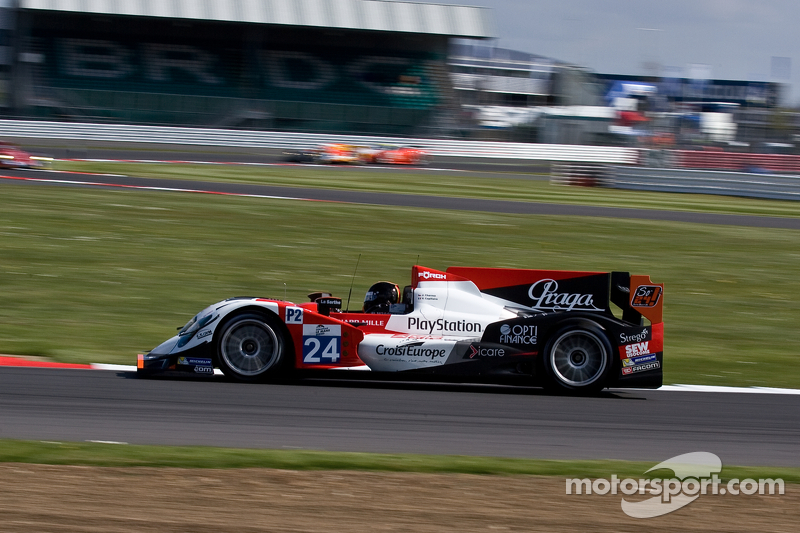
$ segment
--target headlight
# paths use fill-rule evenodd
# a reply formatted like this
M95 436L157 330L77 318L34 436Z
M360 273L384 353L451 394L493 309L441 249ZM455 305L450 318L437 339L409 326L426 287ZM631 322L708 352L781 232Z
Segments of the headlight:
M179 329L179 335L182 336L189 333L190 328L191 328L197 323L198 317L196 314L184 327L180 328Z
M218 315L212 312L203 315L202 313L193 317L180 331L178 335L182 337L186 336L190 337L200 329L212 322Z
M196 332L207 325L214 321L219 315L212 310L211 312L204 311L197 315L191 320L180 330L179 335L180 338L177 344L178 348L185 346L193 337Z

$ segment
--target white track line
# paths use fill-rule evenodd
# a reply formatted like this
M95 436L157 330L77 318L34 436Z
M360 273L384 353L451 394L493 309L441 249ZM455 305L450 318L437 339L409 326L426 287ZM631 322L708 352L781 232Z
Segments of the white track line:
M209 194L213 195L267 199L303 201L325 203L338 203L343 204L349 202L330 200L320 200L308 198L285 196L266 195L222 192L194 189L190 189L132 185L88 181L70 180L59 180L43 178L18 177L6 176L0 175L0 179L59 184L85 185L140 190L146 190L175 192Z
M665 385L656 390L660 391L675 392L702 392L727 393L773 394L800 395L800 389L794 389L775 388L765 387L735 387L700 385L676 384L674 385ZM135 372L138 367L131 365L122 365L91 363L92 369L100 370L123 371L128 371ZM632 390L653 390L651 389L617 389L621 391ZM219 369L215 369L215 375L224 375ZM361 366L344 370L362 370Z
M694 392L709 392L742 393L771 394L779 394L800 395L800 390L796 389L773 388L767 387L729 387L721 386L699 385L676 384L663 386L657 390L671 391Z

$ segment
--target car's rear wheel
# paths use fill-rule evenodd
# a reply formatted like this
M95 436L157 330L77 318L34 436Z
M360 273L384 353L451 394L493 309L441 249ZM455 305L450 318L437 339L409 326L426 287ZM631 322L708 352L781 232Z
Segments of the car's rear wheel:
M556 389L584 393L598 392L604 388L613 366L612 354L613 350L607 338L599 327L591 325L576 326L564 327L551 337L545 349L545 367L551 385L555 385Z
M247 313L234 316L223 325L217 340L217 357L220 368L228 376L238 380L252 382L274 377L278 374L283 366L286 342L283 331L275 319L257 313Z

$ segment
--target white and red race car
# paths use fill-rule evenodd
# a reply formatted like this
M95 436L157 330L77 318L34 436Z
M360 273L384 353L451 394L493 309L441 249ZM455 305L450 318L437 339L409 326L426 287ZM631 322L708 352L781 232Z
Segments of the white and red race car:
M242 381L278 381L294 375L354 376L350 371L369 371L369 378L508 383L546 386L576 392L595 392L607 387L658 388L662 383L663 345L663 285L652 283L648 276L632 276L625 272L589 272L460 267L452 267L444 271L414 265L411 284L402 291L390 282L376 283L368 292L361 312L341 311L342 300L325 293L313 293L310 302L297 304L272 298L236 297L211 305L196 315L175 336L138 358L138 373L145 374L174 371L213 375L216 366L229 377Z

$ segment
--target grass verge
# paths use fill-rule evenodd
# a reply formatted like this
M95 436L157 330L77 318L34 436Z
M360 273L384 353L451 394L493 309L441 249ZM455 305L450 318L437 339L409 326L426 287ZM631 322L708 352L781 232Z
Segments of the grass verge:
M346 470L493 475L529 475L602 478L610 478L614 473L620 478L640 478L653 464L640 462L601 460L547 460L437 455L391 454L281 450L268 450L183 446L152 446L88 443L0 440L0 463L21 463L116 467L164 467L187 468L269 468L295 470ZM800 483L800 468L724 466L721 475L722 479L740 479L781 478L788 483Z
M654 282L665 283L665 382L800 388L800 370L793 331L800 320L800 277L796 276L800 245L799 231L621 219L515 215L338 204L142 191L85 189L0 183L0 353L47 356L63 362L132 364L137 352L147 351L169 337L194 314L210 304L232 296L250 295L284 298L301 303L311 291L326 290L346 298L354 281L351 307L358 308L366 290L375 281L387 279L406 285L414 262L439 269L459 265L600 271L620 270L650 275ZM363 254L355 280L352 272L359 254Z
M500 172L494 177L475 177L466 172L436 173L412 173L397 169L379 172L368 168L291 166L279 165L254 167L250 166L135 163L127 162L80 162L60 161L55 164L55 169L85 172L111 173L150 178L230 182L270 185L457 197L617 207L788 217L800 217L796 202L750 199L703 195L655 193L609 189L554 186L540 176L530 175L532 179L511 178Z

